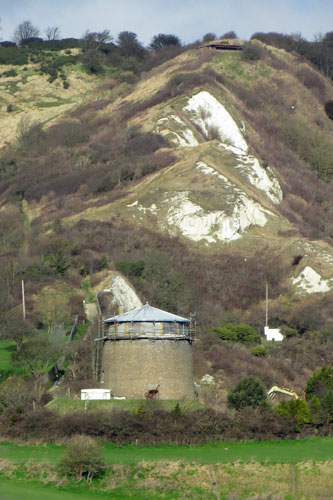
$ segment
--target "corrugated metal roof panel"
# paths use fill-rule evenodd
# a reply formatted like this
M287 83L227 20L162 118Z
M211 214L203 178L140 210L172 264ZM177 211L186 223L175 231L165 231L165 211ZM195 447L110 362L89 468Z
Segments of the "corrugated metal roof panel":
M188 319L156 308L146 303L144 306L113 317L109 318L104 321L107 323L136 322L173 322L188 323L191 321Z

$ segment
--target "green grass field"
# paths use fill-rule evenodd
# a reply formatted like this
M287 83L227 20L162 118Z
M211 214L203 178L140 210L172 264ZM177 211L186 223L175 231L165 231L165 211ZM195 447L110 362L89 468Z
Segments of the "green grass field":
M19 481L15 481L8 479L0 478L0 500L36 500L40 499L45 500L86 500L95 498L97 499L110 498L110 494L103 492L84 492L80 491L76 492L72 492L64 490L60 490L48 485L46 486L33 482Z
M152 446L141 446L129 445L118 447L110 443L104 443L103 454L107 464L134 464L144 461L171 461L194 462L199 464L230 463L239 461L244 463L257 462L269 464L286 463L297 463L307 461L326 461L333 460L333 438L314 438L293 441L289 440L272 442L268 441L256 442L224 442L199 446L178 446L174 445ZM18 464L30 460L38 462L44 461L54 463L59 461L65 450L65 446L52 444L31 446L4 442L0 444L0 459L6 459Z
M26 500L35 499L52 500L101 499L106 498L119 499L156 500L160 498L171 500L190 498L194 500L235 500L261 499L288 500L331 500L333 488L332 466L333 462L333 438L315 438L292 441L266 442L226 442L193 447L177 446L142 447L130 445L117 447L111 443L104 443L103 454L106 464L106 472L104 476L90 484L84 481L79 483L64 478L58 465L66 446L48 445L27 446L4 442L0 444L0 500Z

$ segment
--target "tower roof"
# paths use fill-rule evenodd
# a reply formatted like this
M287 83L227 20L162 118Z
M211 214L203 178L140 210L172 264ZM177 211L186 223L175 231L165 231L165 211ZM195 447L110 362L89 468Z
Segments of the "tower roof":
M170 322L189 323L190 321L189 319L167 312L151 306L147 302L144 306L113 317L109 318L104 321L107 323L113 323L136 322Z

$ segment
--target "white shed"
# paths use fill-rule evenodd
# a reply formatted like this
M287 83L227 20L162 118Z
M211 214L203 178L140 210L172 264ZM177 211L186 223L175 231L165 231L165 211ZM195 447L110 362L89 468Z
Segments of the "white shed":
M111 398L111 390L102 388L104 389L89 389L81 390L81 400L110 400Z
M273 340L276 341L283 341L283 336L281 333L279 328L275 329L270 328L267 326L265 326L264 329L264 333L266 337L266 340L269 341Z

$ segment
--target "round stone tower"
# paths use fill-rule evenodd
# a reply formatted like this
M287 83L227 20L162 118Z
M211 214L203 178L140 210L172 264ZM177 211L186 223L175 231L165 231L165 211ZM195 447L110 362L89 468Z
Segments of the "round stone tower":
M130 399L140 399L147 397L166 399L195 399L193 374L192 345L194 338L194 324L188 319L155 308L147 304L142 307L104 320L104 331L102 361L102 376L104 380L104 387L109 388L116 397L124 396Z

